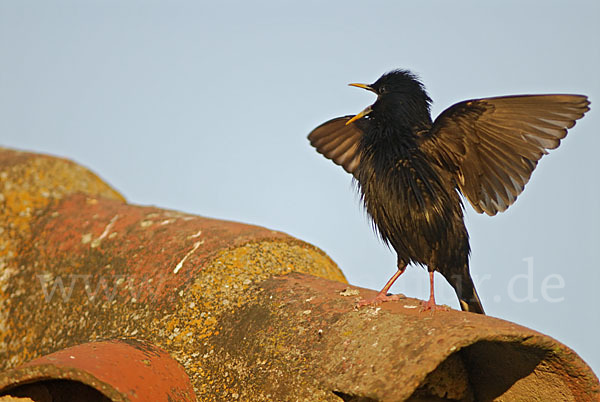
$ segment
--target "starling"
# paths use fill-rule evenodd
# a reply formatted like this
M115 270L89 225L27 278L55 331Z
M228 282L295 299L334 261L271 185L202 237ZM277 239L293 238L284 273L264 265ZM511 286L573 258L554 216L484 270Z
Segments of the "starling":
M431 100L421 82L408 70L396 70L385 74L372 84L349 84L375 92L378 100L355 116L344 116L327 121L313 130L307 137L316 150L352 174L358 186L362 201L382 240L397 252L397 270L374 300L362 301L358 305L373 304L400 298L387 292L409 263L428 267L430 281L430 296L423 309L436 309L433 286L434 271L440 272L456 291L462 310L485 314L469 271L469 238L464 222L461 193L477 212L492 216L507 209L523 190L540 158L551 149L557 148L569 129L589 110L587 97L580 95L519 95L467 100L451 106L432 121L430 111Z

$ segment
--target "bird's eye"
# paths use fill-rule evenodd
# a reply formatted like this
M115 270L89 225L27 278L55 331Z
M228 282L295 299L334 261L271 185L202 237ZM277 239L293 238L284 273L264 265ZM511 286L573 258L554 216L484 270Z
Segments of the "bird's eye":
M384 86L383 86L379 88L379 94L382 94L386 92L387 90L388 89Z

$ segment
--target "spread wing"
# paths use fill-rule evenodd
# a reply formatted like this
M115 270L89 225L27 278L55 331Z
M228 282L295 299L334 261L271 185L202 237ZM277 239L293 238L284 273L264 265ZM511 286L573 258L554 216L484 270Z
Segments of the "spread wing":
M587 97L579 95L524 95L471 100L458 103L445 110L435 121L430 132L421 139L420 148L443 166L455 170L458 176L458 186L477 212L492 216L507 209L523 190L537 164L538 160L551 149L557 148L569 129L589 110Z
M353 173L359 163L360 155L359 157L358 145L363 133L355 124L346 125L346 122L354 116L344 116L327 121L316 128L309 134L308 138L312 146L314 146L318 152L342 167L349 173Z

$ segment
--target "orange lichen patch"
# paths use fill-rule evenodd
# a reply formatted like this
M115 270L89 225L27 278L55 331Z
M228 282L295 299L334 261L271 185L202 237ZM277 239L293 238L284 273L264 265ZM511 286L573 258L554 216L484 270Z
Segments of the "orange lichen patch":
M149 298L163 300L175 298L177 289L198 276L206 263L216 257L222 250L261 240L284 240L313 250L312 261L305 262L320 269L319 275L340 279L344 279L333 262L323 253L282 233L254 226L205 218L157 208L134 206L111 200L98 198L91 202L89 197L81 194L69 197L52 206L46 215L39 219L34 237L35 251L38 255L38 261L59 261L68 259L72 273L93 259L95 264L93 274L112 280L115 275L127 275L126 285L117 292L124 298L134 285L136 289L135 298L141 302ZM153 286L146 286L145 280L154 278ZM289 262L283 269L289 271L294 268ZM83 267L84 273L93 273L87 268ZM63 265L62 270L70 269Z
M9 312L9 339L3 361L6 367L13 367L36 356L81 342L110 337L132 337L147 339L169 351L195 376L194 384L198 389L213 379L198 356L210 355L209 340L220 335L216 325L229 312L252 300L251 287L266 278L295 270L343 281L344 276L330 258L317 248L281 233L258 227L204 218L156 208L133 206L110 200L77 194L48 206L44 214L35 220L33 237L21 245L18 264L20 268L9 289L13 297L13 307ZM27 286L27 293L19 292L20 286ZM29 338L21 337L24 332L31 334Z
M30 238L32 220L41 215L49 204L72 193L83 192L96 196L102 196L123 201L123 197L90 171L67 160L0 148L0 350L5 347L8 328L6 313L9 309L10 302L7 288L19 270L11 261L19 254L19 245Z
M36 156L0 154L0 175L2 182L0 249L6 250L0 257L0 369L13 368L29 360L77 344L108 338L137 338L163 348L185 368L201 401L244 400L264 401L281 400L331 401L348 400L394 400L443 398L491 400L505 394L518 401L520 394L538 400L555 400L556 391L574 400L598 400L598 379L578 356L564 346L531 330L480 315L453 311L421 315L413 298L372 308L353 309L357 298L368 297L371 291L348 286L336 265L319 249L279 232L254 226L194 216L174 211L125 204L103 183L94 188L96 177L68 162L50 159L36 163ZM47 170L62 163L65 170L75 172L71 180L65 171L62 179L74 181L81 175L81 186L51 181L62 174L28 173L19 169Z
M31 218L33 212L38 211L46 206L49 202L48 198L40 197L27 191L11 191L7 192L2 192L4 204L2 210L3 214L6 219L7 224L3 233L9 238L14 238L28 232ZM5 247L0 252L0 256L5 256L14 251L9 247Z
M452 310L434 313L418 314L404 306L419 302L413 299L355 310L353 299L339 295L346 285L300 274L291 274L266 280L254 289L253 299L220 319L216 329L220 335L208 339L202 378L207 379L197 390L201 400L232 400L235 394L241 400L267 401L283 400L338 401L336 394L347 400L464 400L553 400L594 401L600 396L598 380L572 350L541 334L515 324L485 316ZM375 291L352 287L363 297L374 295Z
M18 246L16 256L3 272L10 272L11 280L6 289L10 296L5 324L0 330L5 341L0 353L0 361L4 368L9 368L41 355L82 342L111 337L132 337L146 339L167 349L195 376L194 384L198 390L215 380L197 356L211 356L210 340L220 335L217 325L229 312L252 300L251 287L268 277L296 270L342 281L346 281L334 262L317 248L278 232L254 226L205 218L157 208L134 206L100 196L81 193L50 200L46 205L33 207L41 212L33 214L26 223L26 236L12 239ZM20 205L36 205L24 196Z
M92 195L97 195L122 201L123 197L100 179L96 175L85 168L63 159L8 150L0 147L0 229L0 256L10 256L16 253L14 240L27 238L30 232L29 227L32 218L38 216L49 203L72 193L82 192Z
M210 339L219 336L218 322L244 303L251 302L256 294L251 289L263 279L295 269L339 279L344 278L337 268L320 250L291 238L283 238L276 240L267 240L222 250L196 274L196 279L174 292L174 303L168 298L159 303L150 299L145 303L121 300L117 297L111 301L101 298L95 303L91 303L84 292L73 291L67 301L56 294L52 302L36 303L21 299L23 304L29 306L26 315L18 311L11 316L15 318L14 325L31 330L35 335L31 341L19 339L20 351L12 362L11 367L45 352L75 343L107 337L134 337L149 340L166 349L185 367L197 390L205 388L208 381L216 381L213 374L204 367L206 360L211 354ZM80 317L75 320L62 320L58 317ZM162 287L160 291L173 293L173 290ZM39 292L36 285L31 291ZM28 317L36 316L34 322ZM36 333L36 327L43 331ZM160 278L150 278L159 282ZM115 264L116 268L124 266Z
M3 230L0 234L0 256L14 254L16 250L11 240L17 238L25 238L29 233L29 224L31 219L40 213L53 200L60 199L69 194L80 192L107 197L123 201L122 197L103 182L95 175L84 168L64 160L41 156L25 158L16 158L19 164L13 165L0 165L0 220Z
M40 156L37 154L31 153L23 151L19 151L7 148L0 147L0 166L11 166L23 163L28 159L33 157Z
M253 243L221 252L210 264L203 269L202 274L181 294L180 303L176 309L176 314L171 315L161 322L160 327L165 328L170 332L168 343L191 377L201 400L213 400L208 396L214 390L207 385L218 380L214 373L203 369L207 359L213 353L210 338L220 335L216 325L224 318L243 305L253 302L257 296L255 289L257 284L270 277L296 271L341 281L345 283L345 279L337 267L319 250L299 242L295 243L262 241L258 243ZM189 351L202 358L189 359ZM209 394L203 394L203 389Z

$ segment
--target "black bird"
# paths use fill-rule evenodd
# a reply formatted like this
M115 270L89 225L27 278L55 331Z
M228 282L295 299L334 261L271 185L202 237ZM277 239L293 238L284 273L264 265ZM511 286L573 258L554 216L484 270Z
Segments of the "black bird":
M332 160L354 176L365 207L384 242L396 250L398 270L374 300L362 301L358 305L374 304L399 298L387 293L394 281L402 274L409 262L428 267L430 279L430 300L424 304L425 309L435 309L433 271L439 271L455 289L463 310L485 314L469 272L469 237L463 221L462 193L477 212L492 216L507 209L523 190L539 160L550 149L557 148L567 132L589 109L587 97L580 95L528 95L497 97L463 101L448 108L433 122L430 115L431 100L421 82L407 70L396 70L385 74L372 84L349 84L375 92L377 100L357 115L335 118L314 129L307 138L317 151Z

